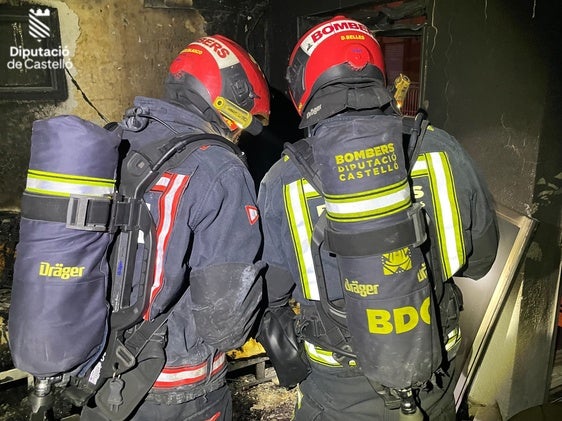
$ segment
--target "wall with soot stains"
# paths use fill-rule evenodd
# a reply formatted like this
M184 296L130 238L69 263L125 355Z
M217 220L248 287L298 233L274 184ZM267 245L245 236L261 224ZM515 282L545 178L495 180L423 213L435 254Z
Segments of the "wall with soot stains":
M4 6L46 6L57 9L60 23L61 47L68 49L69 75L66 75L68 88L68 99L64 101L32 100L7 100L0 97L0 146L4 152L0 156L0 210L19 210L19 200L24 188L29 155L31 127L34 120L62 114L73 114L101 125L108 121L119 120L137 95L159 97L169 63L186 44L205 34L205 18L194 8L160 8L146 7L143 0L114 1L106 0L85 1L74 0L47 0L39 2L21 1L0 2L0 15Z

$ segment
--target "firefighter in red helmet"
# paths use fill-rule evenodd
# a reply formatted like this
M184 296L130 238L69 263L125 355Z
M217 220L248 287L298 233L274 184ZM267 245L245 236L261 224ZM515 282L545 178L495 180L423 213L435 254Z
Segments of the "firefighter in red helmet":
M452 382L455 356L461 338L458 324L461 296L451 277L457 275L479 279L492 267L498 245L497 226L492 197L468 155L451 135L430 125L418 138L418 123L409 126L400 114L385 83L384 59L379 45L366 25L340 15L313 27L301 37L291 54L287 74L290 96L309 136L285 148L283 159L274 164L262 180L258 195L264 238L263 260L267 263L266 282L268 305L258 337L268 352L283 386L299 386L294 420L373 420L424 419L448 421L456 418ZM297 317L289 303L292 298L301 306Z
M234 42L220 35L202 38L188 45L170 65L170 73L165 83L165 98L173 103L194 107L214 124L218 114L221 121L221 131L224 131L224 124L228 129L226 136L235 140L243 129L252 134L259 134L262 126L268 124L270 109L270 100L268 86L260 67L250 55Z
M174 306L166 322L166 331L157 338L165 342L165 366L156 375L147 392L128 420L230 420L232 416L231 396L225 381L227 366L225 353L244 344L258 316L262 293L260 278L264 265L257 259L262 243L254 182L246 166L243 155L234 144L227 148L214 144L197 149L181 162L177 162L154 185L144 198L157 225L156 267L147 316L150 320ZM260 68L248 52L233 41L221 35L203 37L187 45L171 64L165 84L164 99L137 97L120 126L123 138L129 141L131 149L140 148L154 141L190 133L220 135L235 144L242 129L256 135L268 121L270 109L268 85ZM92 408L83 408L84 420L97 419Z

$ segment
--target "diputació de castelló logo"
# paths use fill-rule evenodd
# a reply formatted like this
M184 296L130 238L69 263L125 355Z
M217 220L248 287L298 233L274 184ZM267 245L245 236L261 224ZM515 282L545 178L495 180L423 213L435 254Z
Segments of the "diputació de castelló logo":
M25 70L36 70L72 68L72 63L69 59L70 53L69 49L65 46L60 45L47 47L42 46L31 48L24 46L23 42L19 45L11 45L9 48L9 59L7 65L8 69L24 71ZM50 9L30 8L28 16L28 34L39 43L49 39L53 35L49 24L51 13Z

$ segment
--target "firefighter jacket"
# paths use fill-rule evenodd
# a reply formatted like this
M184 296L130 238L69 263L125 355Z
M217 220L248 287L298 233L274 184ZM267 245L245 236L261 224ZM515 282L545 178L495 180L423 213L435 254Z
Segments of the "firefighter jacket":
M167 322L166 364L147 398L170 404L184 402L223 386L226 367L225 352L243 344L257 316L257 309L261 296L261 284L257 282L261 266L256 259L262 242L255 199L255 185L243 161L231 151L221 146L214 145L198 149L174 169L165 173L145 195L157 228L157 250L154 280L151 293L149 319L175 304ZM148 120L145 129L126 128L122 136L129 141L132 148L139 148L150 142L172 136L171 128L180 134L193 133L212 133L222 135L220 127L204 119L197 111L156 99L137 97L134 104L153 117Z
M457 313L441 315L444 334L443 341L448 352L458 349L460 337L458 330L459 297L443 285L453 285L451 279L454 274L479 279L489 270L495 258L498 242L497 225L493 202L490 193L470 158L453 136L435 127L429 125L410 175L414 201L422 205L428 228L428 238L422 246L441 312ZM320 297L310 245L314 225L325 208L324 200L309 183L302 179L297 168L286 156L273 165L261 182L258 198L262 221L264 238L263 260L267 263L266 284L270 308L285 305L292 295L304 310ZM311 136L329 130L330 136L336 134L338 139L349 137L352 119L363 119L362 124L375 124L376 116L362 116L338 115L320 123L311 131ZM338 300L344 296L335 257L321 249L325 280L330 300ZM306 352L313 361L335 366L339 365L330 353L305 342ZM345 167L343 162L340 177L370 177L374 171L384 171L384 167L374 168ZM306 141L315 141L313 136Z

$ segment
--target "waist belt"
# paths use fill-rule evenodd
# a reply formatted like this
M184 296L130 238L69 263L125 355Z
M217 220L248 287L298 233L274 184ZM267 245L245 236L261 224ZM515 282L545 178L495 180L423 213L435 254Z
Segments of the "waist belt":
M219 374L226 366L226 354L222 352L215 356L211 365L206 361L196 365L188 365L172 367L166 365L152 387L155 389L167 389L187 385L194 385L202 382L209 378Z
M71 195L69 197L41 195L32 193L24 192L21 199L21 216L27 219L66 223L67 228L91 231L106 231L110 221L111 207L112 201L111 197L102 197Z

